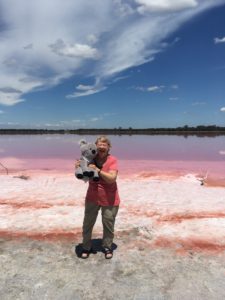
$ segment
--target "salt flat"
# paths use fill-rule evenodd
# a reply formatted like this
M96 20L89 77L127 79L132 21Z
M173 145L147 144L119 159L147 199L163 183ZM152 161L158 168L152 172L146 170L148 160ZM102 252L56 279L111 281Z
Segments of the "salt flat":
M106 261L101 251L84 261L78 258L75 251L81 241L81 229L83 217L84 201L87 184L74 178L72 173L47 171L35 171L17 172L7 175L1 175L0 201L1 271L1 299L143 299L221 299L225 297L224 285L225 271L224 256L225 244L225 195L224 188L201 185L199 179L191 173L181 176L147 176L143 174L119 177L118 182L121 199L121 204L116 223L114 258L110 261ZM100 214L92 235L98 247L102 233L101 219Z
M140 235L147 236L149 246L166 247L174 247L179 250L195 249L210 250L225 250L225 195L224 188L219 188L203 186L192 174L177 178L169 179L139 177L141 176L127 177L118 180L119 189L121 198L121 204L116 226L116 234L121 235L128 231L135 229L139 231ZM42 173L32 172L26 174L27 179L21 179L19 174L1 176L0 207L1 220L0 225L1 236L29 237L38 238L50 237L77 236L81 235L85 193L88 185L74 178L72 174L46 172ZM95 227L95 233L101 234L101 222L100 215Z

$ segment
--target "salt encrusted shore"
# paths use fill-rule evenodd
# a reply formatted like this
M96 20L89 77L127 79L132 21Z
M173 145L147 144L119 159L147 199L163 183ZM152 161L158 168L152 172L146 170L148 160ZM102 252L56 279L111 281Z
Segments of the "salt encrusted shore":
M209 187L202 185L198 178L191 174L176 178L165 176L160 177L155 176L147 177L142 175L130 176L117 179L121 198L121 203L116 228L117 236L136 229L140 236L147 237L147 247L172 247L179 251L191 249L220 250L225 250L225 195L224 188ZM78 180L72 174L49 171L42 172L34 171L27 171L23 174L1 175L0 205L0 236L29 237L41 239L54 237L59 239L66 237L73 238L81 236L81 230L84 206L84 198L88 184ZM101 231L101 221L99 217L95 227L95 232L99 235Z
M118 182L121 199L121 204L116 223L114 258L107 262L100 251L85 261L78 258L75 251L81 241L81 230L84 206L84 200L87 184L76 179L69 172L41 171L31 171L15 172L8 175L0 175L1 184L0 195L0 258L1 264L0 299L143 299L223 299L225 295L224 286L225 264L225 192L223 187L210 187L201 184L201 179L192 174L177 176L141 173L135 175L119 177ZM100 214L93 232L94 243L99 246L102 233Z

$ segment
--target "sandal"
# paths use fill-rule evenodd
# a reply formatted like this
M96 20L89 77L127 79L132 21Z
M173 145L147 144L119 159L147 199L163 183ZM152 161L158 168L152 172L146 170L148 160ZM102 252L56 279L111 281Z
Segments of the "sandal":
M80 258L85 259L87 259L89 257L90 251L85 249L82 249L82 251L80 255Z
M80 256L82 259L87 259L91 253L94 254L98 253L97 252L95 249L91 248L90 250L87 250L83 248L82 249Z
M112 250L108 248L104 248L105 258L106 259L111 259L113 256L113 251Z

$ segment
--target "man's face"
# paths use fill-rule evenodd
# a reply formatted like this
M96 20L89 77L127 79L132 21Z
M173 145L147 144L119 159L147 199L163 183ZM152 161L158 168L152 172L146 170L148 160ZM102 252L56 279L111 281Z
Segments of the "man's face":
M104 155L108 154L109 150L109 145L105 142L103 142L99 141L96 146L97 146L98 152L100 155Z

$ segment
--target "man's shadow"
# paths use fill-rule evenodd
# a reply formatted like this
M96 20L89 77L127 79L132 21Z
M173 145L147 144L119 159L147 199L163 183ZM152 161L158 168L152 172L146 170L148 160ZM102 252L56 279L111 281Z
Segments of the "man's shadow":
M92 248L90 253L94 254L98 254L96 253L100 252L104 253L104 250L102 246L102 239L92 239ZM83 250L82 245L81 243L75 246L75 252L78 258L81 258L82 250ZM113 252L116 248L117 250L117 246L114 242L112 245L112 250Z

